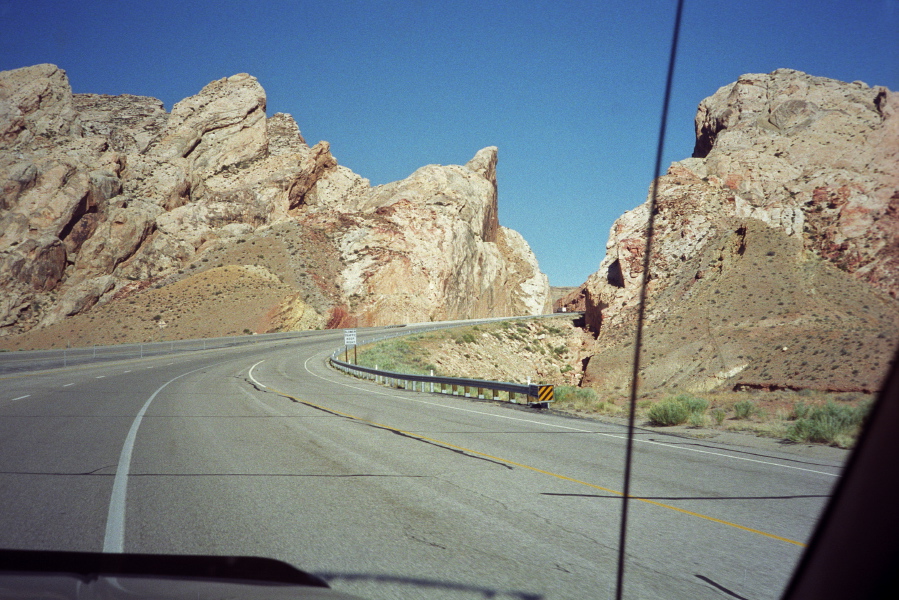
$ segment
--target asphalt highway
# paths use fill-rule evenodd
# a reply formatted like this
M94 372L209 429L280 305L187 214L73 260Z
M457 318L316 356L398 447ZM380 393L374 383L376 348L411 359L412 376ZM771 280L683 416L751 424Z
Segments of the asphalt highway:
M621 500L625 430L619 426L464 398L391 389L345 376L327 366L326 357L343 342L341 332L321 332L304 338L270 340L246 346L152 356L0 376L0 548L270 556L326 577L333 587L367 598L611 598L614 590ZM841 471L839 461L806 459L793 454L717 444L641 431L635 445L625 598L778 598Z

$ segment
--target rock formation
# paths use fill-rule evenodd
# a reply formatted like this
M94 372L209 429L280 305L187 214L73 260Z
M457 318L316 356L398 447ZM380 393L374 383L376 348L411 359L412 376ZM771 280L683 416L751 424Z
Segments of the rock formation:
M47 327L111 302L119 302L150 287L168 286L228 260L249 260L237 245L266 238L270 252L293 252L291 260L271 254L253 256L294 287L275 305L257 307L261 314L270 314L268 328L387 324L398 322L539 313L547 308L548 284L528 246L518 234L500 226L497 219L496 148L485 148L464 166L425 166L406 180L372 188L367 180L338 165L325 141L309 148L291 116L279 113L266 118L266 95L256 79L244 73L215 81L166 112L160 100L145 97L72 94L65 72L50 64L0 72L0 176L4 180L0 201L0 337Z
M782 68L770 74L747 74L700 103L696 119L696 142L693 157L673 164L660 179L652 249L643 378L646 389L689 389L693 390L790 387L842 390L877 390L899 336L899 128L899 94L858 82L844 83ZM588 324L598 336L597 353L587 367L586 380L594 386L620 390L628 386L633 330L644 258L648 203L621 216L612 227L600 269L583 286Z

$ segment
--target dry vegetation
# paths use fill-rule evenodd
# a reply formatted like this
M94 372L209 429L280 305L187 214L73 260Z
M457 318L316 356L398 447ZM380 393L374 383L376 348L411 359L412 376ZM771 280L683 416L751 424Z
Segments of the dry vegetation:
M871 393L879 389L899 341L899 303L885 293L804 252L799 241L759 224L748 225L745 239L728 240L687 261L679 279L651 297L644 338L642 366L643 388L663 393L672 391L698 393L722 389L781 389ZM631 326L603 329L597 346L596 371L588 367L587 378L594 387L610 390L627 390L631 366L633 331Z
M364 365L401 372L487 379L501 381L547 383L556 384L556 400L551 410L588 417L618 420L627 417L628 399L627 394L576 386L582 375L582 363L592 348L592 337L574 324L572 315L551 319L505 322L411 335L360 347L359 362ZM873 394L857 392L831 392L808 389L770 391L751 388L739 391L712 391L690 394L674 391L657 390L640 396L637 407L637 422L644 427L664 427L697 437L713 437L722 432L744 432L760 436L800 442L826 443L843 447L851 447L863 417L873 398ZM666 407L687 404L684 416L664 417Z

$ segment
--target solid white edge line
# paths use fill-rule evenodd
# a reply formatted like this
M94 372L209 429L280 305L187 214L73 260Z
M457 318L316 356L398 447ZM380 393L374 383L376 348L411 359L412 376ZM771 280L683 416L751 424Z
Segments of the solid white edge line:
M144 415L155 397L169 384L180 378L203 369L203 367L184 373L168 381L157 389L146 401L134 419L126 437L119 459L113 484L108 513L104 538L103 553L124 553L125 515L127 485L133 448L138 430Z
M27 398L31 396L31 394L27 394L16 398L14 398L10 401L16 401Z
M510 420L536 424L544 426L570 430L623 440L627 440L626 436L581 429L505 415L500 415L458 407L454 407L436 403L363 388L324 377L313 372L309 368L307 363L316 356L310 356L304 363L305 370L312 375L324 380L354 389L409 401L455 410ZM678 450L704 454L748 462L790 469L833 477L840 477L839 473L835 474L821 471L777 463L741 457L715 452L690 448L650 440L634 439L635 442L658 445Z

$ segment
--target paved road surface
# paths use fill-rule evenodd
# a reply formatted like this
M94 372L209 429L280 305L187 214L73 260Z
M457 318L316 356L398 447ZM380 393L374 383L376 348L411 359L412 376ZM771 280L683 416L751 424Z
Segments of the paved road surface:
M0 547L97 551L119 547L128 552L261 555L281 559L328 578L334 587L368 598L610 598L614 588L624 442L622 427L458 398L394 390L349 378L325 366L325 357L342 342L341 332L323 332L303 339L268 341L251 346L136 359L0 378ZM636 447L633 493L645 499L631 503L626 598L777 598L839 473L839 463L641 432ZM119 464L131 430L134 434L130 462Z

